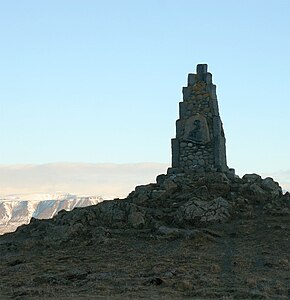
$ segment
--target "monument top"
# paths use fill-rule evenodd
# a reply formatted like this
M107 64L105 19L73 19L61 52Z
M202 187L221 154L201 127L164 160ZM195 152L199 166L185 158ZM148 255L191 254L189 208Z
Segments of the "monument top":
M197 75L198 74L203 74L207 73L207 66L208 68L207 64L198 64L196 68Z

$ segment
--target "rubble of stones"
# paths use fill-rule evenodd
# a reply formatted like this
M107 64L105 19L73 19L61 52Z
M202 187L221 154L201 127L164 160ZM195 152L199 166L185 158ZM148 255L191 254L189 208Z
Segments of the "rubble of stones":
M94 206L82 208L77 208L70 212L64 211L59 212L53 219L47 220L32 219L29 225L23 225L15 232L21 236L29 235L29 237L41 238L42 242L63 241L87 237L91 239L110 234L110 229L140 229L166 235L175 234L193 234L195 228L204 228L212 224L228 222L236 218L245 219L254 218L259 214L263 214L281 216L290 215L290 193L283 194L280 185L270 177L263 179L258 174L247 174L241 178L223 173L213 172L212 173L190 174L182 173L167 175L159 175L155 183L139 186L125 199L117 199L103 202Z

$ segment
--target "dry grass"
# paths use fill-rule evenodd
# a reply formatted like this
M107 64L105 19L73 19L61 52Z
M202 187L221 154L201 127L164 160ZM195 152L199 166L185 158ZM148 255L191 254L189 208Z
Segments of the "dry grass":
M168 239L136 230L126 231L111 230L111 236L96 238L93 243L80 239L62 244L48 246L32 239L25 243L13 241L17 250L9 251L6 243L0 244L0 293L1 299L225 299L288 299L290 292L289 253L290 223L285 221L285 227L275 227L275 224L283 222L283 219L260 219L215 226L212 230L221 235L210 241L206 233L200 235L195 239L172 238Z

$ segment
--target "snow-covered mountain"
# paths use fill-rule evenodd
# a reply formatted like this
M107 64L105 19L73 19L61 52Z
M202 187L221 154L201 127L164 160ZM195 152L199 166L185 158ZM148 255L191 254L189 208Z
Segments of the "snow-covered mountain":
M9 232L15 231L18 226L29 223L32 216L33 217L39 219L47 219L51 218L61 210L64 209L69 211L76 207L83 207L96 204L103 201L103 197L97 196L83 196L59 193L53 194L36 194L16 195L0 196L0 235Z

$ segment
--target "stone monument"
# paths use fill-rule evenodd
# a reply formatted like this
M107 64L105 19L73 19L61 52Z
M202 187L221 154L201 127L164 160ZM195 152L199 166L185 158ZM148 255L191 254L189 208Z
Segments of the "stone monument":
M176 138L172 139L172 168L169 169L170 172L182 172L186 171L195 172L210 172L215 171L228 173L230 171L227 165L226 159L225 138L222 122L219 113L216 91L216 87L212 82L212 74L207 71L207 64L198 64L196 74L188 74L188 86L183 88L183 101L179 103L179 118L176 122Z

